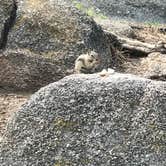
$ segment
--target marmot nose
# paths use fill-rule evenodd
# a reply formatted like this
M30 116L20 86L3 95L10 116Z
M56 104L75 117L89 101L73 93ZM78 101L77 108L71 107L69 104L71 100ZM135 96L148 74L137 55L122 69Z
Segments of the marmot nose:
M98 64L102 61L100 59L96 59L96 61Z

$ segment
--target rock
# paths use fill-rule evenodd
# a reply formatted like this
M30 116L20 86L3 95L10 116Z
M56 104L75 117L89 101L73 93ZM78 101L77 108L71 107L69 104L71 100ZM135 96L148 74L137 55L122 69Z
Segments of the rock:
M66 165L81 166L95 166L99 165L104 166L108 166L112 165L119 166L136 166L145 165L164 166L166 162L165 153L166 149L165 142L165 127L166 116L165 112L166 108L166 83L154 81L129 75L115 73L103 78L99 74L85 75L73 75L65 78L55 83L49 85L41 89L31 97L31 99L16 113L13 119L9 122L8 127L1 144L0 153L0 166L20 166L24 165L29 166L39 166L43 165L52 166Z
M129 22L122 20L124 21L120 20L110 19L105 19L95 18L95 20L98 24L102 26L102 28L108 32L109 32L113 33L112 32L120 36L124 36L130 38L134 38L135 36L135 32L129 24L130 24Z
M102 28L107 31L116 33L116 34L125 36L129 37L133 37L133 34L135 37L134 31L130 25L130 22L126 21L123 19L114 19L112 16L111 18L104 14L106 13L102 11L97 7L97 3L98 4L103 2L90 1L80 0L76 1L70 0L74 5L74 6L83 12L87 14L93 18L98 25L101 25Z
M13 8L13 0L7 0L3 1L5 0L0 0L0 49L3 49L6 43L7 37L6 39L6 35L5 37L6 33L8 33L6 30L6 32L4 31L5 25L6 24L7 27L7 21L8 20L10 19L10 15ZM5 28L8 30L9 30L8 28L10 27L8 27Z
M147 58L143 58L139 67L140 67L141 70L142 68L142 75L146 77L147 78L155 79L160 80L166 81L166 54L162 54L158 52L154 52L154 53L149 54Z
M83 6L89 10L93 9L94 12L98 12L103 14L109 17L113 17L117 19L125 19L135 21L143 22L162 23L166 23L166 5L164 0L141 0L143 1L137 0L102 0L94 1L80 0L76 0L77 4L77 6Z
M130 61L123 64L124 69L122 70L127 73L131 73L143 77L151 79L156 80L166 81L166 54L162 54L159 52L152 52L154 53L150 53L147 57L135 59L132 59L131 63Z
M40 56L36 54L32 54L30 51L24 50L9 50L4 52L2 53L4 54L0 54L0 86L5 88L9 90L21 90L32 91L37 90L41 87L46 85L52 82L54 82L62 78L66 75L67 75L71 74L65 65L57 60L52 60L48 58Z
M17 19L15 25L12 30L8 37L8 48L13 49L21 48L22 49L27 49L38 54L41 54L46 57L50 56L51 59L57 58L69 68L73 68L74 62L77 57L82 53L86 53L88 49L94 50L99 53L102 61L101 65L99 69L103 68L103 66L108 65L110 61L110 49L108 44L104 33L100 26L97 25L94 20L90 18L85 14L82 13L74 7L66 0L56 0L52 1L46 0L47 1L38 0L33 1L29 0L24 1L18 1Z

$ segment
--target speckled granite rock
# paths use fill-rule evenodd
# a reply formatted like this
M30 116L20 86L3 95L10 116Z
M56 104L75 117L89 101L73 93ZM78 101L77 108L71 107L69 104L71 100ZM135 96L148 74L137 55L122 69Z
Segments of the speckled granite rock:
M0 54L0 86L6 88L4 89L13 90L35 91L44 86L48 85L48 84L59 80L67 75L67 72L69 72L68 75L71 74L72 70L67 70L67 68L62 62L48 58L38 55L26 50L8 50Z
M143 58L140 65L140 69L142 69L142 76L147 77L145 78L158 79L165 81L166 81L166 54L162 54L158 52L154 52L154 53L149 54L147 58Z
M49 85L43 88L33 95L29 101L19 110L13 119L9 122L7 130L1 143L0 154L0 165L3 166L65 166L69 165L76 166L138 166L142 165L165 166L166 160L166 149L165 142L166 130L165 126L166 118L166 83L153 81L130 75L116 73L107 77L102 77L97 74L91 75L73 75L65 78L55 83Z
M122 0L96 0L92 1L82 0L75 0L79 5L80 3L80 2L84 5L89 9L91 8L95 9L96 12L99 12L105 14L105 15L113 17L117 19L117 18L137 21L144 22L162 23L166 23L166 5L165 0ZM73 0L69 0L72 1L74 1Z
M0 50L2 46L2 43L3 39L2 39L4 36L3 37L4 33L4 25L7 19L9 19L11 10L12 10L13 6L12 7L13 3L13 0L0 0Z
M154 53L150 53L147 57L141 58L134 63L134 60L132 64L129 63L131 62L127 62L124 66L126 68L126 72L141 76L142 77L151 79L156 80L166 81L166 54L162 54L159 52L152 52ZM129 67L130 66L132 67Z
M110 63L110 49L107 43L105 35L100 26L99 26L90 18L85 14L76 9L68 0L56 0L52 1L48 0L20 0L17 4L18 6L16 23L8 37L8 48L13 49L18 48L27 49L31 51L53 59L54 58L58 58L67 66L71 68L73 67L75 59L82 53L86 53L88 49L93 49L97 51L101 57L102 61L102 67Z

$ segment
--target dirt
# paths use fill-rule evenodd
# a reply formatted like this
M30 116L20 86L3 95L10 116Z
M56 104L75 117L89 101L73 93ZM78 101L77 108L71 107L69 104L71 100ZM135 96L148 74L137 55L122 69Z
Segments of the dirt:
M24 93L18 93L8 92L2 89L0 89L0 138L1 138L5 130L7 122L21 106L22 105L25 103L30 96L30 94Z

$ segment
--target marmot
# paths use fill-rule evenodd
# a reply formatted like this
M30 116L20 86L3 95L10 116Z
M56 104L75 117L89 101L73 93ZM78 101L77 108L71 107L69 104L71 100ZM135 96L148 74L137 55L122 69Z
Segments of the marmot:
M83 54L78 57L75 62L75 72L78 73L90 74L95 72L95 70L98 66L100 63L100 59L98 53L95 52L95 51L91 51L86 54Z

